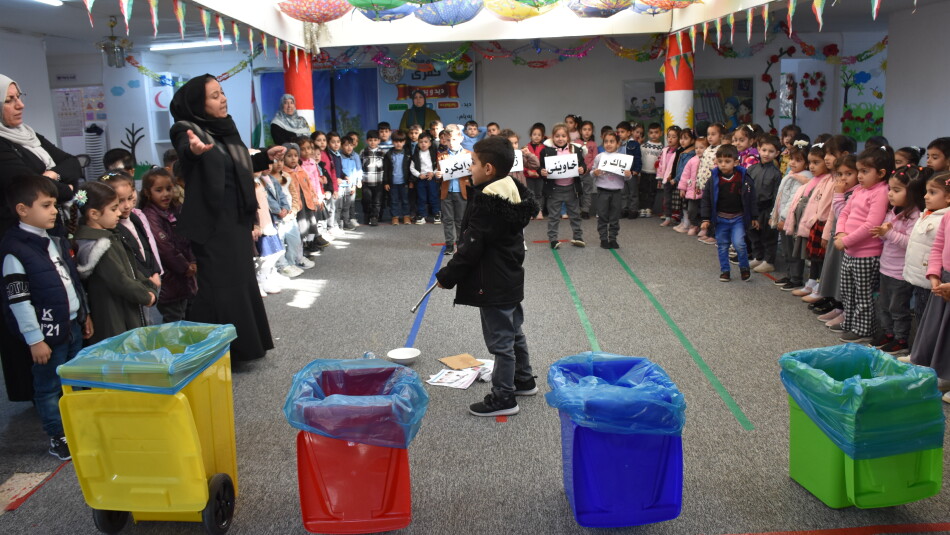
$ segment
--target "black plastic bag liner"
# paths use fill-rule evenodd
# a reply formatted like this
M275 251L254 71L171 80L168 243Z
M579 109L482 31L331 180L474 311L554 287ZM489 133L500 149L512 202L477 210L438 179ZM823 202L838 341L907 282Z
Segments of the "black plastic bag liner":
M295 375L283 409L288 422L296 428L328 437L365 444L397 448L407 448L419 429L430 399L417 373L401 365L377 359L335 360L314 360Z
M857 460L877 458L943 447L944 417L940 392L937 388L937 378L933 369L900 362L879 350L853 343L829 347L794 351L780 357L781 379L788 393L829 438L851 458Z
M567 414L578 425L609 433L628 434L653 434L680 435L685 421L686 402L683 395L662 368L646 358L623 356L600 352L588 352L559 359L549 368L548 383L552 391L546 394L546 400L549 405Z
M228 351L232 341L236 339L235 326L180 321L158 325L136 328L83 349L72 359L56 369L65 385L105 388L165 394L174 394Z

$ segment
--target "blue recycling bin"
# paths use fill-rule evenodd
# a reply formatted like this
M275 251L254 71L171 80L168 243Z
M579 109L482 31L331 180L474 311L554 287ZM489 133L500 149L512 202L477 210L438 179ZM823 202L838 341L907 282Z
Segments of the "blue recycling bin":
M586 527L626 527L670 520L679 516L682 505L683 462L681 433L685 418L685 400L663 369L643 357L628 357L599 352L588 352L559 360L549 369L548 382L552 391L545 395L548 404L558 409L560 414L564 488L577 524Z

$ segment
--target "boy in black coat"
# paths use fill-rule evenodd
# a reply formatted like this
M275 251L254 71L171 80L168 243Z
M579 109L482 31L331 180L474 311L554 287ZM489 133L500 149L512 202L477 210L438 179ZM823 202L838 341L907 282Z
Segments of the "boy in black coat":
M474 187L463 218L457 254L436 275L439 287L450 289L458 285L455 303L478 307L485 341L488 349L495 359L492 381L492 391L483 401L470 406L470 412L477 416L513 415L520 411L515 396L534 394L538 391L531 368L526 338L521 327L523 322L524 270L525 247L523 230L540 208L525 186L507 176L515 158L512 145L505 137L491 136L474 145L471 170Z

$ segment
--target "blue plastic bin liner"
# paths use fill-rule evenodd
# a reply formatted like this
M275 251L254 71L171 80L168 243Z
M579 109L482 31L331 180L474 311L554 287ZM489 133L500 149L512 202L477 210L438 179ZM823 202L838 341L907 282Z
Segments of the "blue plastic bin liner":
M943 447L944 417L940 392L937 388L937 378L933 369L900 362L880 350L854 344L794 351L780 357L781 379L788 393L833 442L851 458L857 460L871 459Z
M407 448L419 429L429 402L429 397L417 373L401 365L377 359L337 360L314 360L295 375L284 406L285 416L292 427L328 437L364 444L397 448Z
M683 395L661 367L645 358L616 355L602 352L588 352L559 359L549 368L548 383L552 391L546 394L546 400L549 405L569 415L576 424L607 433L680 435L685 421L686 404Z
M228 351L231 343L237 336L234 326L179 321L160 325L137 328L107 339L81 350L73 359L57 368L63 385L104 388L163 394L174 394Z

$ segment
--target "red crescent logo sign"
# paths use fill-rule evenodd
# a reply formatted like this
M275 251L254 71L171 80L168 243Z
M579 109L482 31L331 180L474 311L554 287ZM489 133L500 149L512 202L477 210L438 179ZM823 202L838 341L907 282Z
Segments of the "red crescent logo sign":
M154 101L157 108L162 109L168 109L168 96L166 88L163 87L155 93Z

